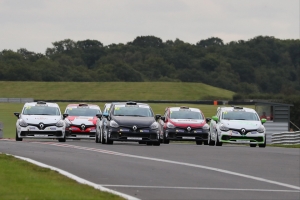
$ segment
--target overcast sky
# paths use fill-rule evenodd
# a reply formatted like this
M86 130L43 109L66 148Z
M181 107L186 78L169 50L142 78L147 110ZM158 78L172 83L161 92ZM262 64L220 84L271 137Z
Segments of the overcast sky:
M193 44L210 37L219 37L226 43L231 41L248 40L260 35L267 36L273 36L280 39L299 39L300 0L0 0L0 50L9 49L16 51L21 48L38 53L45 53L46 48L51 47L53 42L70 39L75 41L89 39L97 40L106 45L114 43L126 43L132 41L138 36L146 36L150 35L158 37L164 41L177 39Z

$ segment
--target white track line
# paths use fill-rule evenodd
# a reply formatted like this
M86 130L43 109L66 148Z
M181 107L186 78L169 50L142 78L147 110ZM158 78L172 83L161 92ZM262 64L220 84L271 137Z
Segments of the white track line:
M11 155L19 159L24 160L33 164L37 165L41 167L48 168L52 170L56 171L63 175L76 181L82 184L88 185L98 190L108 192L122 197L129 200L140 200L137 198L123 193L113 190L112 190L102 186L89 181L81 178L70 173L55 167L47 165L43 163L27 158L19 156L13 155ZM9 155L8 153L7 155Z
M175 161L156 158L140 156L128 154L121 153L102 149L100 149L85 147L72 145L52 142L51 143L35 142L33 143L37 143L46 144L57 146L71 148L79 149L84 150L97 152L106 154L122 156L123 157L128 157L154 161L167 163L186 166L197 168L206 169L206 170L215 171L222 173L233 175L254 180L268 183L285 187L292 189L300 190L300 187L298 186L288 184L276 181L266 179L249 175L244 174L216 168L200 165Z
M127 188L141 188L160 189L174 189L193 190L210 190L229 191L246 191L265 192L283 192L296 193L300 193L300 191L298 190L281 190L263 189L247 189L239 188L241 189L235 188L215 188L197 187L184 187L160 186L148 186L130 185L113 185L105 184L101 186L108 187Z

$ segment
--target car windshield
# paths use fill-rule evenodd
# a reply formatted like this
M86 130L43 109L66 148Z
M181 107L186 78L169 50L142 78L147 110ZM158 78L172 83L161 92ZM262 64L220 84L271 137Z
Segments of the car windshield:
M255 121L259 121L259 118L257 114L252 112L240 111L226 111L222 113L222 119L229 120L246 120Z
M70 115L68 116L96 116L96 114L100 114L100 110L96 109L86 108L67 108L66 113Z
M60 115L60 112L58 108L56 107L40 106L28 106L24 108L23 113L25 115Z
M182 111L178 110L180 111L171 111L170 116L171 119L204 119L203 115L199 112L189 111Z
M132 116L149 117L153 117L153 114L150 108L151 107L141 107L137 105L131 106L133 105L127 106L129 105L116 105L114 109L113 115L118 116Z

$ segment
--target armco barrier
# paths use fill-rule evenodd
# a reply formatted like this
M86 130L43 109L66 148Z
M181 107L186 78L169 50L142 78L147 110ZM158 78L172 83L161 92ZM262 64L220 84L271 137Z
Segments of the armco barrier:
M21 103L32 102L35 100L32 98L0 98L0 102L3 103Z
M300 131L296 131L298 132L288 132L276 133L272 134L272 144L300 144Z
M4 123L0 122L0 139L4 138L3 137L3 124Z

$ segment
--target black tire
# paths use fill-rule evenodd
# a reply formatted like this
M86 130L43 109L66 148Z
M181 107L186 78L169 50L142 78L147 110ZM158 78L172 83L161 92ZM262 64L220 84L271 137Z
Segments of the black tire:
M144 141L139 141L138 144L146 144L146 142Z
M152 144L154 143L150 142L145 143L148 145L146 146L152 146Z
M153 142L153 146L160 146L160 140L159 140L155 142Z
M250 147L256 147L258 145L256 144L250 144Z
M197 146L198 145L202 145L202 141L196 141Z
M106 144L106 143L103 132L102 130L101 134L100 138L101 136L101 142L102 144Z
M97 133L96 131L95 138L95 142L98 143L99 143L99 138Z
M204 143L204 145L208 145L208 141L206 140L202 143Z
M218 146L222 146L222 142L220 142L218 136L216 136L216 143L215 141L216 144L214 145Z
M20 138L17 133L17 129L16 131L16 133L15 140L18 141L22 141L23 139L24 138Z
M61 142L66 142L66 137L64 135L64 138L59 138L58 141Z
M210 146L214 146L215 144L211 139L211 134L209 134L208 141L208 145Z
M261 148L265 148L266 146L266 137L264 140L264 144L259 144L258 146Z

